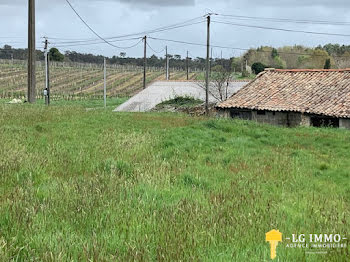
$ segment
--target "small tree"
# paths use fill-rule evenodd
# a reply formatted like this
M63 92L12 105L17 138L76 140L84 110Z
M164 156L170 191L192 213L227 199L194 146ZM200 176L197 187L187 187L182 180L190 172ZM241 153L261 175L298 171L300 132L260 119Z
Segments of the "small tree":
M63 54L61 54L57 48L51 48L49 52L49 56L52 61L55 61L62 62L64 59L65 58Z
M125 58L126 56L126 52L120 52L120 57Z
M229 97L230 96L229 89L230 82L232 81L232 73L231 71L226 69L222 66L221 65L217 65L212 68L212 74L211 79L209 85L209 94L213 97L220 102L226 101ZM206 89L206 85L205 82L200 82L199 85L202 89Z
M264 71L266 67L266 65L264 65L264 64L260 62L257 62L253 64L252 67L253 72L257 75L258 74Z
M330 69L331 67L331 59L327 58L329 59L326 59L324 67L324 69Z
M271 54L272 58L275 58L279 56L277 49L273 48Z

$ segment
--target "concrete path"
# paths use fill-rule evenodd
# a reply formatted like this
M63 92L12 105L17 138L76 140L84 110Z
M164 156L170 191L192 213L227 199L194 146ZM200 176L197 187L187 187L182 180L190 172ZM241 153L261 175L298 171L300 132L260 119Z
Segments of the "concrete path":
M116 108L115 112L144 112L149 111L159 104L163 102L174 98L177 96L188 96L205 101L205 90L201 87L200 87L198 82L188 82L166 81L159 81L154 83L147 87L147 88L131 98L123 104ZM228 93L229 93L229 96L236 92L249 82L231 82ZM219 101L210 95L210 102L214 103Z

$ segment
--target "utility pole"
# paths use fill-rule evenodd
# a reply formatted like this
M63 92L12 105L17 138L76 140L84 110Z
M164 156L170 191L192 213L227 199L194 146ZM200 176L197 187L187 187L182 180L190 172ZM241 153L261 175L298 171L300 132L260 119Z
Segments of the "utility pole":
M221 49L221 62L222 66L224 66L223 55L223 51Z
M47 59L47 100L49 106L50 104L50 100L51 102L50 97L50 57L48 52Z
M248 76L247 69L248 62L245 56L244 58L243 56L244 60L243 62L242 60L242 76L244 77Z
M47 105L49 105L49 70L48 72L49 68L48 51L48 40L45 36L45 45L44 49L45 57L45 91L44 89L45 103Z
M166 80L169 80L169 64L168 61L169 63L168 56L168 50L166 45L166 66L165 64L166 68Z
M143 89L146 89L146 74L147 58L147 36L144 36L143 41L144 39L144 70L143 85Z
M189 79L189 53L187 50L186 64L187 78L187 82Z
M104 58L104 105L105 109L107 106L107 102L106 98L107 100L107 96L106 87L107 87L106 82L107 75L106 68L106 58Z
M36 101L36 78L35 74L36 70L36 57L35 36L35 0L29 0L28 3L29 3L28 10L28 102L31 103L35 103Z
M210 52L210 23L211 19L210 14L208 14L207 19L207 49L206 68L206 103L205 105L206 115L209 116L209 79L210 61L210 56L209 58Z

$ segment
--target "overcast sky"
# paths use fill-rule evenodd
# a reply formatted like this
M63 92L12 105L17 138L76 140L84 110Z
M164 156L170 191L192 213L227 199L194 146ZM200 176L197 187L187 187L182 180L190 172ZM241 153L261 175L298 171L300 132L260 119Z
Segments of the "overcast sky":
M185 21L194 18L202 16L208 12L221 14L298 19L350 22L350 4L348 0L248 0L114 0L70 0L73 6L94 30L104 37L108 37L140 32ZM294 45L316 46L320 44L335 43L350 45L350 37L314 35L266 30L212 23L212 44L224 46L243 48L257 47L263 45L275 46ZM74 39L96 38L80 20L64 0L36 0L36 6L37 42L42 48L41 37L48 36L51 43L61 41L53 38ZM0 0L0 46L7 43L15 47L25 47L27 36L27 6L28 0ZM302 24L260 21L244 21L226 17L214 16L213 20L227 21L235 23L309 31L314 31L345 34L350 34L350 25L345 26ZM148 36L206 44L206 24L202 23L187 27L152 34ZM59 48L62 52L68 49L81 52L99 54L110 56L117 55L121 52L126 52L128 56L143 56L143 47L141 43L137 46L127 50L113 48L105 44ZM187 49L192 57L205 57L205 47L195 46L158 41L149 39L149 43L155 51L160 50L167 44L170 53L185 56ZM224 57L240 55L242 51L214 48L213 53L215 57L219 57L222 50ZM123 42L115 42L119 46L129 46L138 43L137 39ZM149 50L150 55L154 52Z

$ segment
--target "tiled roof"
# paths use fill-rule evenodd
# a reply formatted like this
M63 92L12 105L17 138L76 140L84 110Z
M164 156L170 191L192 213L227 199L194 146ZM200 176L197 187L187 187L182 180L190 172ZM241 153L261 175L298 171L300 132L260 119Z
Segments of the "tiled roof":
M290 70L269 69L256 76L258 77L236 93L230 98L216 107L221 108L235 108L261 110L280 111L292 111L330 116L344 118L350 118L350 69L307 70L294 69Z

